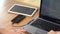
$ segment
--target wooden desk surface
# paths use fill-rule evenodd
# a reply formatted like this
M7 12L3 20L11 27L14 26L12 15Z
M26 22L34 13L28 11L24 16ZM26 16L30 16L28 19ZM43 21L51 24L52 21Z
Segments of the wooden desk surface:
M8 10L13 4L24 4L25 5L36 7L39 9L40 8L40 4L35 5L35 2L34 5L31 5L33 2L31 2L31 4L28 3L25 3L25 1L23 0L24 2L19 2L15 0L6 0L5 2L6 2L5 5L3 6L3 8L0 8L0 26L1 28L10 28L14 26L18 26L21 27L27 24L27 23L33 19L38 16L39 13L39 10L32 17L26 17L23 21L20 22L19 24L14 24L13 26L11 20L17 16L17 14L13 14L13 13L8 13ZM29 1L26 1L26 2L29 2ZM37 2L40 3L40 2ZM38 0L39 1L39 0ZM35 1L36 2L36 1Z
M42 0L15 0L19 2L24 2L35 6L40 7L40 1Z

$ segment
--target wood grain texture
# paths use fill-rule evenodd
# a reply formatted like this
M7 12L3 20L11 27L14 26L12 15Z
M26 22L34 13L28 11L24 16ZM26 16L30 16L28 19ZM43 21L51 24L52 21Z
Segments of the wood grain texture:
M21 27L27 24L27 23L39 15L39 10L32 17L27 17L18 24L14 24L12 25L12 23L11 20L17 16L17 14L13 14L13 13L8 13L9 8L14 4L23 4L23 5L28 5L28 6L37 7L39 9L40 7L39 6L40 4L39 4L36 6L36 5L32 5L28 3L24 3L29 1L24 1L24 0L22 0L22 2L19 2L15 0L7 0L5 1L6 3L5 3L4 7L0 9L0 28L12 28L13 26L16 26L17 27L18 26L18 27ZM30 3L33 3L33 2L30 2ZM36 2L36 1L35 1ZM36 3L35 4L36 4Z

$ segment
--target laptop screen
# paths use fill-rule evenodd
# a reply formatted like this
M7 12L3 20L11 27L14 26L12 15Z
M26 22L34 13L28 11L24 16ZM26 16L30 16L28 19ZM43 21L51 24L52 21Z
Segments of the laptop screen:
M60 23L60 0L42 0L41 7L40 16L39 17L47 20L55 22L60 24L59 21Z

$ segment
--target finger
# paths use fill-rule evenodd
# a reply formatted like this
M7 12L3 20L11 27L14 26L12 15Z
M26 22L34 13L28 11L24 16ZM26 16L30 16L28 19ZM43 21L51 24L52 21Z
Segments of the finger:
M30 34L30 33L23 29L22 29L18 32L21 32L23 34Z
M60 32L56 32L56 34L60 34Z
M22 29L16 29L17 32L28 32L26 30Z
M6 29L1 29L0 27L0 33L4 32L5 30Z
M49 33L48 31L48 34L56 34L52 29Z
M26 30L22 29L21 32L28 32Z

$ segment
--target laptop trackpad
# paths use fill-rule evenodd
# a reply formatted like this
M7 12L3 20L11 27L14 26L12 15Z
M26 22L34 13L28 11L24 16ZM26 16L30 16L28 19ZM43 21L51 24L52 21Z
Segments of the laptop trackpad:
M35 27L30 25L26 25L25 27L24 25L24 29L28 31L29 33L34 34L47 34L47 31L40 29L39 29Z

